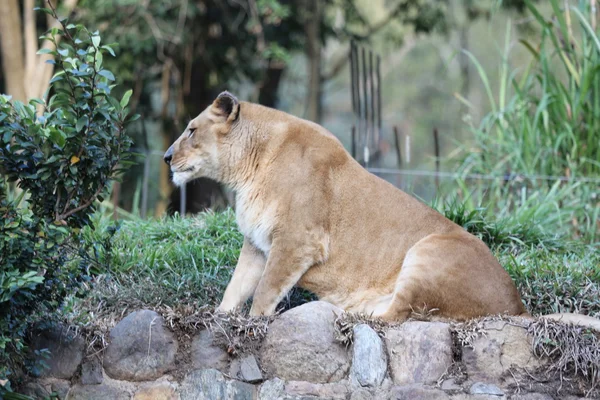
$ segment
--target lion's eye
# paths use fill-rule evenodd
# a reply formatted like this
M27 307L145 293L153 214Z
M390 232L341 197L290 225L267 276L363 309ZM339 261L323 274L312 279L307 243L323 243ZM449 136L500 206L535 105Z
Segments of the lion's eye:
M192 136L196 130L196 128L189 128L188 138Z

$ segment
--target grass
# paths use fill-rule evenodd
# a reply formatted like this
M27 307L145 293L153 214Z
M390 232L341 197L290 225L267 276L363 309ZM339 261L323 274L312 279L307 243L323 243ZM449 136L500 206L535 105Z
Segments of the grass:
M86 311L95 310L97 316L103 312L124 314L127 310L145 307L216 306L220 300L236 264L243 237L236 228L233 210L217 213L206 213L190 218L172 217L156 220L132 220L123 222L110 241L110 245L93 248L99 261L97 268L101 273L96 279L92 290L91 285L86 288L87 295L83 301L73 298L65 307L65 313L84 323L95 317ZM600 254L595 247L583 245L545 232L534 223L523 222L518 214L496 221L482 207L472 211L462 203L456 201L440 206L445 215L485 241L516 283L528 310L536 315L560 312L576 312L600 317ZM95 241L104 236L110 225L108 218L96 218L96 230L83 231L84 240ZM313 299L311 295L301 291L297 291L288 297L285 308Z
M553 207L554 213L546 213L551 219L547 221L539 220L542 225L553 226L561 232L593 244L600 239L600 191L600 141L598 137L600 130L600 71L597 66L600 62L600 38L596 32L589 8L591 2L579 2L577 6L565 6L558 0L549 0L554 16L545 18L531 2L525 1L540 34L534 39L518 41L531 53L531 63L508 74L511 43L511 26L507 28L505 43L499 76L499 92L496 97L489 87L490 77L471 53L466 52L473 63L487 92L490 111L478 125L471 125L474 142L467 144L457 164L464 174L477 174L501 177L496 180L460 186L459 191L464 197L494 205L493 209L502 213L513 212L527 205L532 193L538 195L541 205ZM457 96L467 107L473 107L465 98ZM553 177L568 177L566 181L558 181ZM546 196L552 201L541 201Z
M532 216L537 215L534 207L524 207L499 219L493 218L486 208L478 207L471 209L465 203L455 199L443 204L434 206L447 217L482 239L491 249L512 278L517 286L528 311L534 315L540 315L563 312L573 312L600 317L600 252L597 245L589 245L552 232L544 228L545 222L537 222ZM544 208L543 204L537 208Z

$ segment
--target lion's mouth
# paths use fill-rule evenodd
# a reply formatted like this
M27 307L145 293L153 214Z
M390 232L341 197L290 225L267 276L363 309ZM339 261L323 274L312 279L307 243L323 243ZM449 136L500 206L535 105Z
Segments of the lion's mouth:
M171 168L172 173L180 173L191 172L195 169L194 168L193 166L186 166L188 167L176 168Z

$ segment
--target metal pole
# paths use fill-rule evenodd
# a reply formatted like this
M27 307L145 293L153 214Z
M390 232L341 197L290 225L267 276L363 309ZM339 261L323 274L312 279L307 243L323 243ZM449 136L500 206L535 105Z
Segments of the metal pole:
M356 90L355 71L356 67L355 65L356 49L356 45L353 40L351 43L351 48L349 56L350 60L351 87L352 107L354 113L356 117L357 114L357 94Z
M369 72L368 76L370 89L370 104L371 108L370 113L371 139L369 145L373 146L374 150L374 158L376 157L375 154L377 154L379 149L377 145L376 135L375 128L375 107L376 103L374 79L374 61L373 52L369 50Z
M378 54L376 64L376 76L377 98L377 143L379 143L381 137L382 125L382 119L381 112L382 114L382 109L381 80L381 56Z
M353 59L354 65L354 75L353 79L355 83L354 86L356 93L356 137L355 142L360 146L363 129L362 122L362 111L361 88L360 72L359 51L358 47L355 42L354 49L354 55ZM354 157L357 158L357 154L355 149Z
M351 129L351 153L352 157L356 159L356 127L354 124Z
M363 142L364 162L365 166L368 167L369 159L369 138L370 140L368 121L368 103L367 74L367 70L366 51L363 46L361 53L362 53L362 67L363 69L362 74L363 84L364 110L363 116L364 118L365 131L364 144Z
M113 197L112 195L113 203L113 218L114 220L118 220L118 206L119 202L120 192L121 183L119 182L115 182L113 186Z
M148 183L149 177L150 161L149 159L150 153L146 151L146 156L144 162L143 179L142 194L141 215L142 219L145 219L147 214L148 196Z
M439 140L439 136L438 129L434 127L433 131L434 145L435 157L435 161L436 173L440 173L440 155ZM439 188L439 176L440 175L436 174L435 179L436 188L440 189Z
M402 169L402 161L401 144L401 140L400 133L397 126L393 126L394 140L395 147L397 156L397 160L398 168Z
M185 216L186 212L186 188L187 184L183 184L185 185L181 186L180 193L180 216Z

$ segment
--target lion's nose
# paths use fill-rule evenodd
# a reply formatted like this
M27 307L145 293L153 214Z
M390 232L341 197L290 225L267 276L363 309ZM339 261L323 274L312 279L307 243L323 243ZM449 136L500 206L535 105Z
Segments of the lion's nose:
M165 162L169 165L170 165L172 160L173 154L173 146L171 146L166 152L163 157Z

